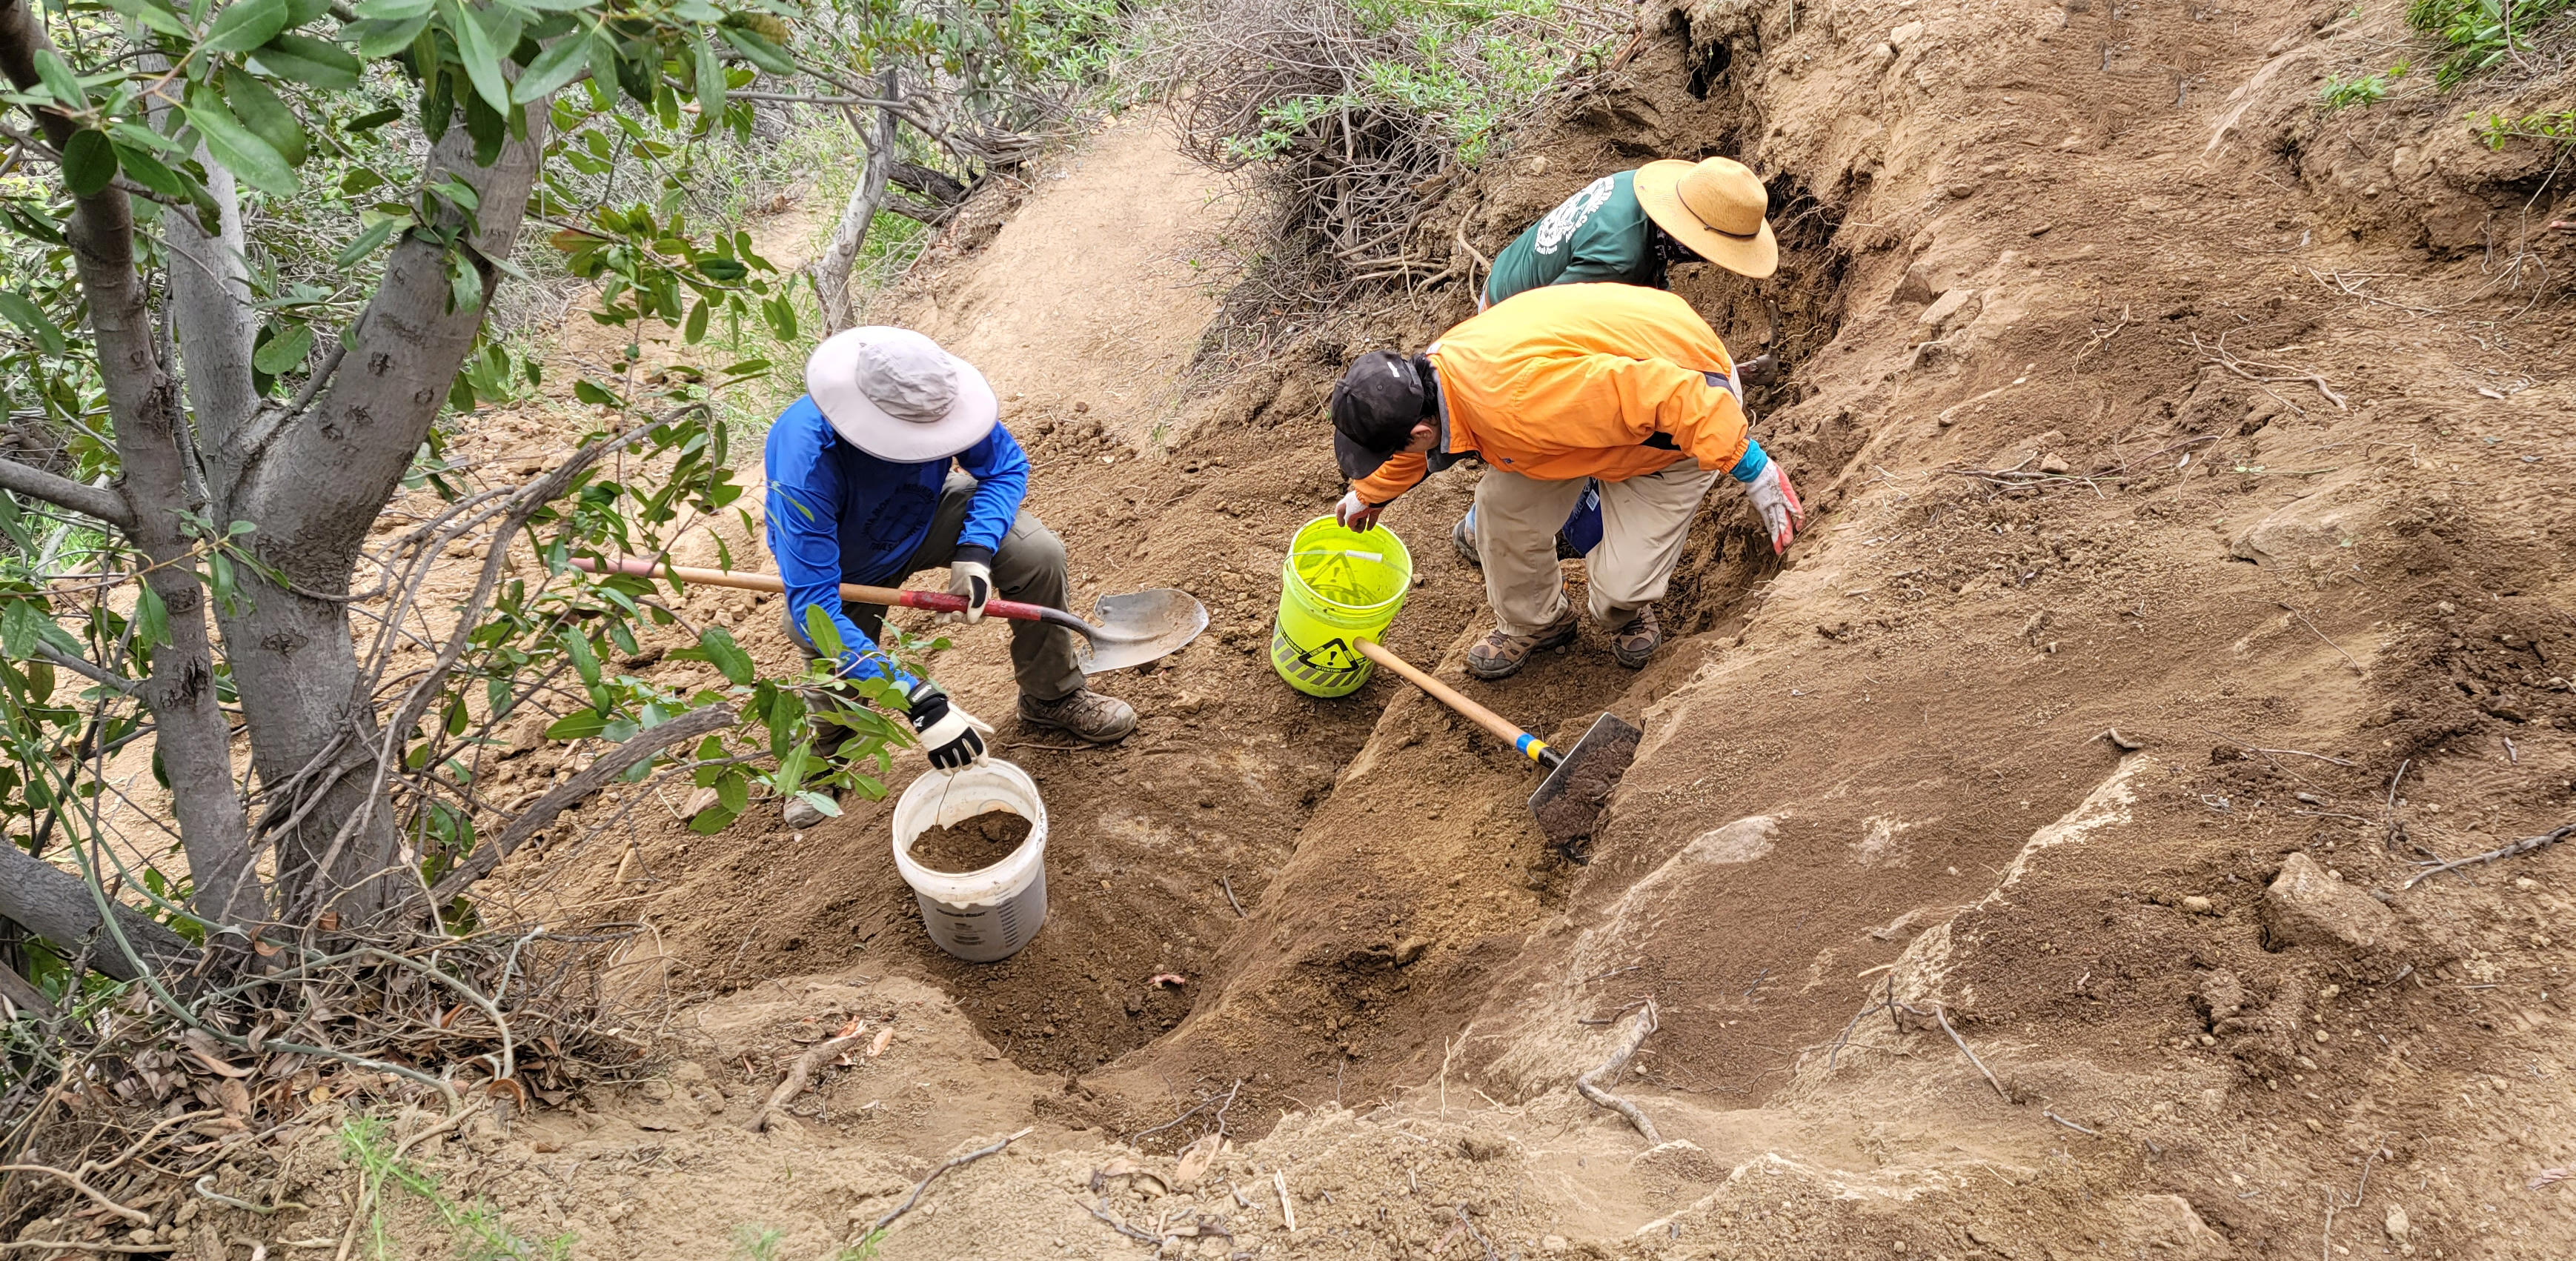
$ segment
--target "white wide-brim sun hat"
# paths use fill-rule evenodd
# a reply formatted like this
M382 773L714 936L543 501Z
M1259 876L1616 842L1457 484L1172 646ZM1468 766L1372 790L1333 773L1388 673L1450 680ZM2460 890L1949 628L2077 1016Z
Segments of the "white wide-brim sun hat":
M998 400L989 382L974 366L947 352L921 333L891 326L866 326L840 332L821 343L808 359L805 375L806 390L836 434L863 452L891 462L924 463L958 455L984 439L998 423Z

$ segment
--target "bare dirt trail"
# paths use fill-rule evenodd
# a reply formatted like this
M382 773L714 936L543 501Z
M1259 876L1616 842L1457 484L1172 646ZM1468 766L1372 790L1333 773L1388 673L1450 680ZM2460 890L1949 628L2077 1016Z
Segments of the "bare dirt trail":
M1232 203L1218 178L1181 156L1162 120L1135 114L1107 125L1078 150L1048 165L1033 181L1034 194L968 262L947 271L936 285L914 285L876 314L929 334L952 352L980 366L1002 397L1038 408L1080 405L1114 421L1116 437L1148 446L1154 429L1177 420L1183 403L1181 376L1198 348L1200 331L1217 310L1204 266L1193 257L1215 248Z

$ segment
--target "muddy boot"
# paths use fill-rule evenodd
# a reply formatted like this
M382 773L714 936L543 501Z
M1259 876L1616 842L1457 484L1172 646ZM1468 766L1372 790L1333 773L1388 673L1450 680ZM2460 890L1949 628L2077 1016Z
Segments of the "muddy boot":
M1650 605L1639 610L1631 621L1612 632L1612 655L1619 664L1630 669L1641 669L1648 663L1661 644L1661 632L1654 608Z
M1534 635L1507 634L1498 628L1469 649L1466 664L1469 673L1483 680L1500 680L1518 672L1535 651L1567 645L1575 638L1581 622L1578 614L1570 605L1558 620Z
M818 808L801 798L789 798L782 812L782 820L789 829L800 831L810 829L820 824L828 817ZM833 793L833 799L838 802L838 793Z
M1453 526L1452 537L1453 545L1460 557L1472 567L1482 568L1481 556L1477 548L1474 529L1474 512L1472 508Z
M1116 743L1132 733L1137 724L1137 715L1132 707L1122 700L1091 691L1085 688L1053 701L1041 701L1023 694L1017 706L1022 720L1029 724L1061 730L1089 743L1102 744Z

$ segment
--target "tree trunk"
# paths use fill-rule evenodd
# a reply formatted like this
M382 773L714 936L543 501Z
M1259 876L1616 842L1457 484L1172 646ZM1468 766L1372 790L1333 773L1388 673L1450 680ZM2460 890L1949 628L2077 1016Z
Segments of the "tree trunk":
M70 956L98 932L89 966L117 980L131 980L147 971L164 972L192 965L197 954L187 940L165 926L117 903L118 926L142 958L126 955L111 934L99 933L98 897L85 878L30 856L13 844L0 844L0 915L18 923Z
M451 173L477 190L479 208L471 260L483 276L484 303L454 307L443 247L415 235L393 247L379 291L343 338L346 351L324 392L263 449L250 453L233 496L231 516L259 524L250 545L296 587L325 596L347 593L360 547L428 431L479 328L500 273L488 260L509 257L521 226L544 138L546 104L528 103L529 136L506 143L490 168L474 166L471 138L458 126L433 150L424 183ZM251 734L253 761L264 785L284 785L304 774L304 786L271 804L272 818L286 819L318 792L323 800L275 842L285 918L298 920L335 908L346 922L363 923L395 904L413 883L378 772L383 742L343 601L287 591L245 571L246 602L223 620L224 639Z
M827 333L850 328L856 317L850 292L851 272L863 248L872 220L884 205L897 136L897 117L893 110L879 107L875 139L870 143L862 175L826 249L811 272L820 298ZM882 100L899 100L898 71L889 67L880 81Z
M134 228L128 197L113 185L75 201L67 232L87 305L124 476L119 487L131 513L130 536L151 564L145 584L167 609L168 640L151 651L152 673L141 693L155 720L155 751L171 787L175 814L197 891L192 909L211 925L244 926L259 920L263 904L248 845L243 802L232 778L229 726L216 697L210 630L191 540L182 532L180 512L190 507L191 457L176 388L159 356L150 312L133 256ZM23 91L40 84L32 56L50 42L23 0L0 0L0 69ZM71 121L47 109L36 114L48 140L59 152L75 130Z

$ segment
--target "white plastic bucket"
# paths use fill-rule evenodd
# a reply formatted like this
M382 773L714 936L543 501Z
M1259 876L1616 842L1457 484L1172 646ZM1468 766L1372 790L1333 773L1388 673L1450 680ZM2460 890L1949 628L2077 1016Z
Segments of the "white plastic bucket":
M1047 831L1046 813L1036 784L1022 769L1007 761L988 759L951 772L929 770L915 779L902 794L892 815L894 857L901 876L914 891L929 935L946 952L970 962L994 962L1015 954L1034 938L1047 915L1043 860ZM1027 818L1032 828L1022 843L1001 861L972 873L934 871L914 861L910 852L919 835L933 826L950 826L995 809Z

